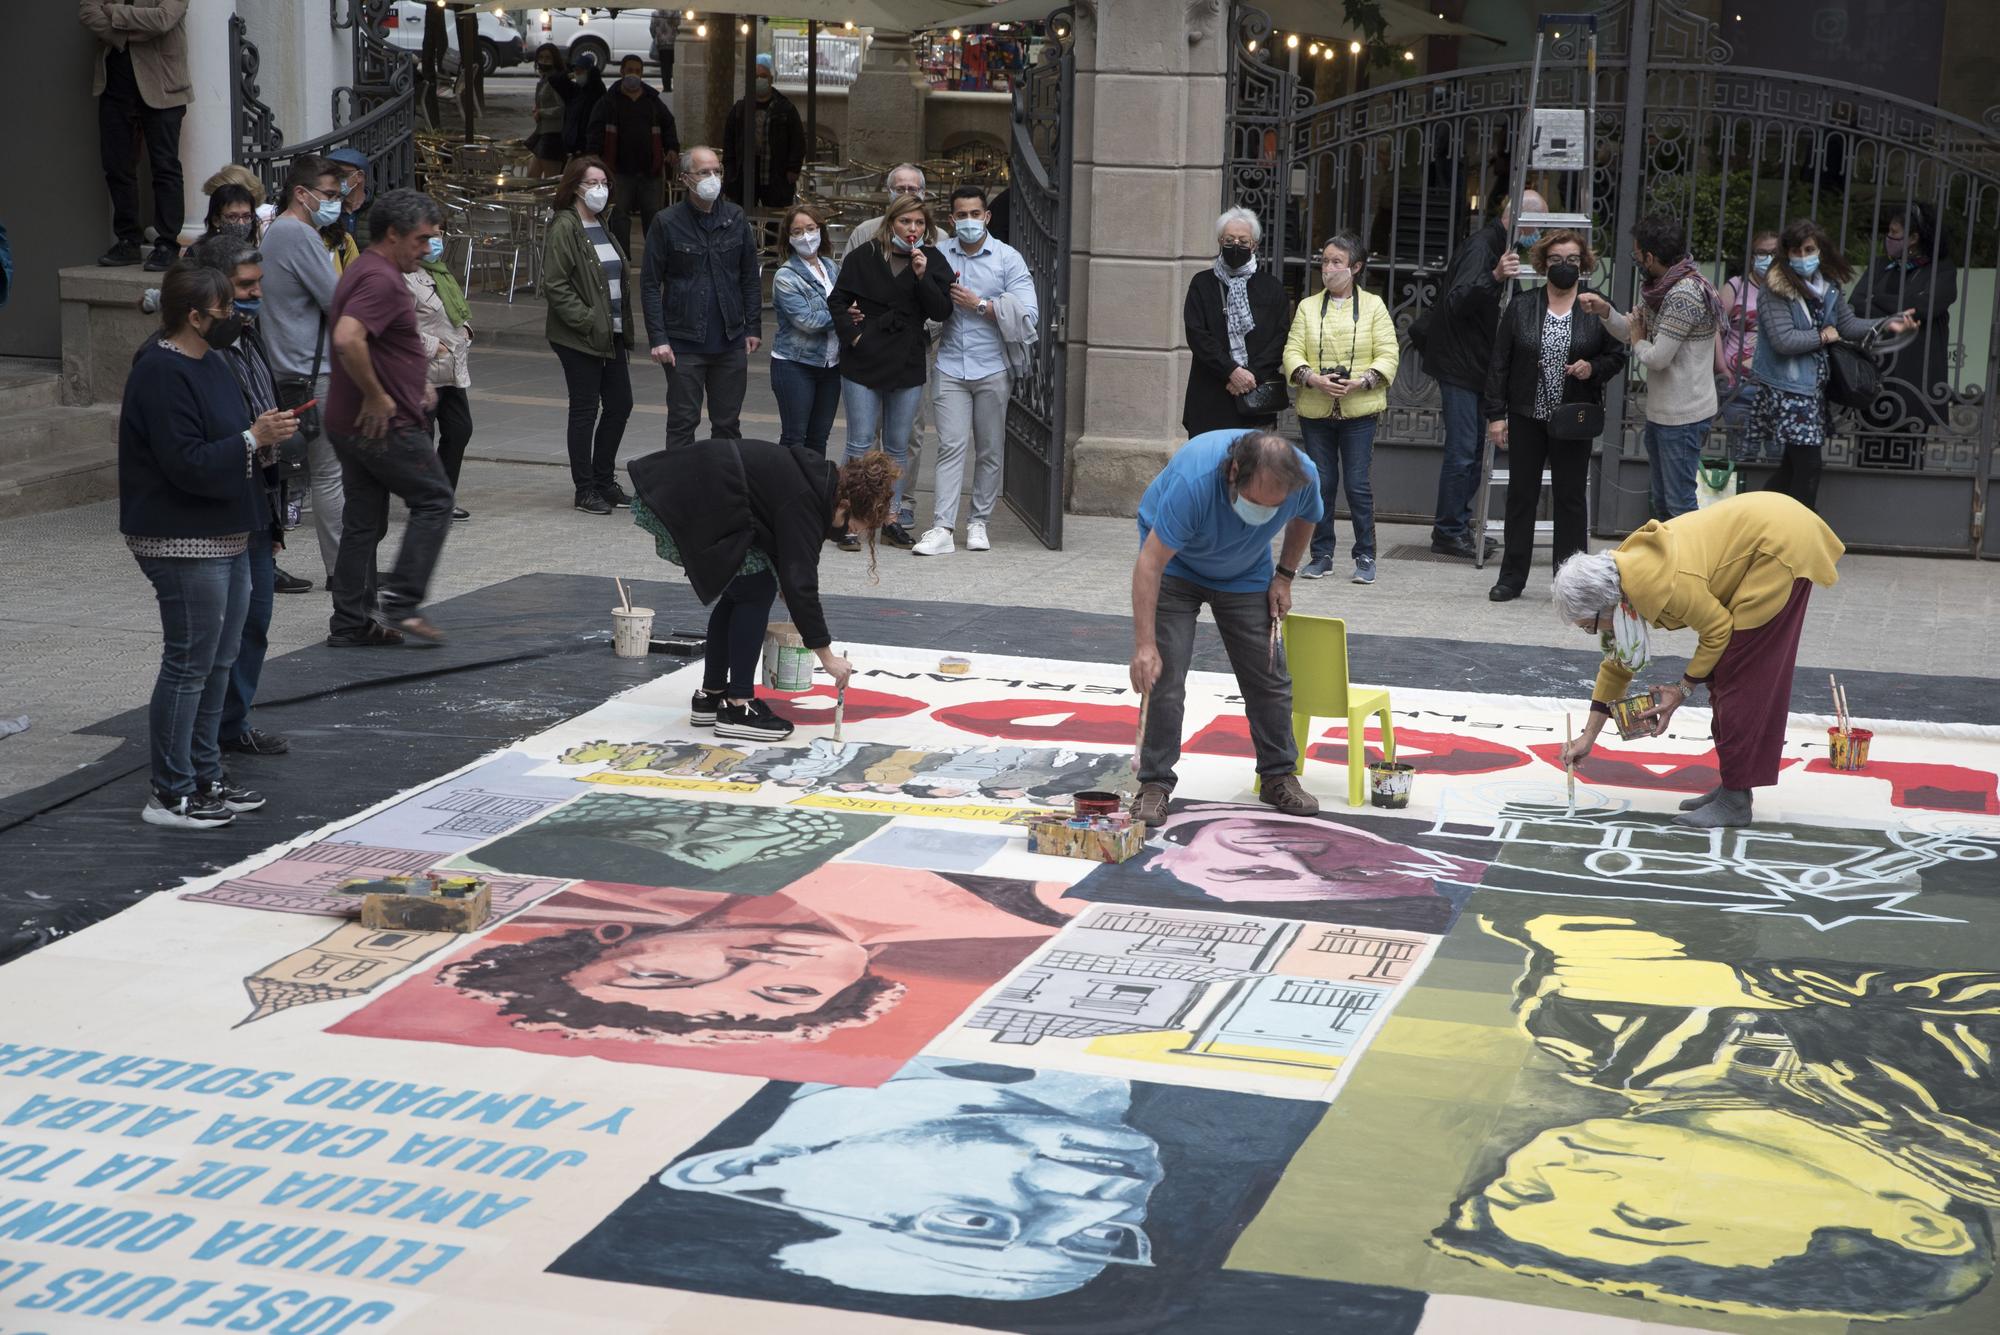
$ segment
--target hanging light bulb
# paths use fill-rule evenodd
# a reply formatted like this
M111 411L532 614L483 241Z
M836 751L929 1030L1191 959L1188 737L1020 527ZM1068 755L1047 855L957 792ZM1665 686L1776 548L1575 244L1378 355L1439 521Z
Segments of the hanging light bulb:
M1351 41L1349 45L1349 53L1355 55L1359 55L1362 50L1362 44L1358 41Z
M855 25L852 20L848 20L843 23L844 30L851 31L854 29Z
M684 18L689 21L693 21L696 17L696 11L689 9L684 12Z
M1246 50L1250 53L1254 54L1257 49L1257 41L1253 39L1246 42Z
M1413 62L1415 59L1414 50L1406 50L1403 54L1403 59L1407 62Z
M704 39L708 36L708 29L707 24L703 23L697 25L696 32L696 37Z
M963 35L961 29L955 27L950 32L951 39L955 41L962 40Z
M1319 55L1321 48L1319 42L1312 42L1308 48L1308 56L1313 57Z
M751 30L747 22L739 22L738 29L739 35L748 35Z
M1298 35L1294 33L1287 37L1286 44L1288 49L1296 50L1299 45L1299 40Z

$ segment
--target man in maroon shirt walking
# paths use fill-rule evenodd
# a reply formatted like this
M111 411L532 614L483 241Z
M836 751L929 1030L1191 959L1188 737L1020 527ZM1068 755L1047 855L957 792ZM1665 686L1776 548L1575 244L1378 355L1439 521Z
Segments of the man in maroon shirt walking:
M325 414L326 429L341 467L347 501L338 555L328 586L334 605L328 642L334 648L398 644L407 636L440 643L444 635L418 612L451 524L453 489L433 446L426 422L436 406L411 294L404 277L441 244L442 209L428 195L402 188L382 196L371 210L372 245L344 271L329 316L334 356ZM376 550L386 533L391 495L407 503L409 519L394 568L376 587Z

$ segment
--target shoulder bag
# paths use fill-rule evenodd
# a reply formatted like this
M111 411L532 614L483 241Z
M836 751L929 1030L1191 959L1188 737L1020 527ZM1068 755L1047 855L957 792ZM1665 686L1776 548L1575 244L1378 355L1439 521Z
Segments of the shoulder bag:
M1875 400L1880 384L1880 369L1866 349L1865 344L1838 341L1824 346L1827 362L1826 396L1829 401L1839 406L1854 409L1865 409Z
M297 432L279 447L277 460L280 477L288 481L301 476L307 472L308 448L322 433L322 405L316 405L297 417ZM278 407L291 410L312 400L322 364L326 334L326 322L323 315L319 325L311 374L306 377L284 376L274 377L274 387Z

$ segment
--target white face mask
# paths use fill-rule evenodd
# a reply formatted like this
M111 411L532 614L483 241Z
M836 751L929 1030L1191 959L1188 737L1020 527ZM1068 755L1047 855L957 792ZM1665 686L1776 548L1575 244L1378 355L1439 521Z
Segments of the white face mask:
M704 176L697 181L694 190L698 198L705 202L713 202L720 197L722 190L722 182L719 176Z
M601 213L608 202L610 193L608 187L602 184L587 186L582 192L582 199L587 208L594 213Z
M803 256L811 256L817 253L820 243L820 233L816 231L809 231L790 237L790 243L795 252Z

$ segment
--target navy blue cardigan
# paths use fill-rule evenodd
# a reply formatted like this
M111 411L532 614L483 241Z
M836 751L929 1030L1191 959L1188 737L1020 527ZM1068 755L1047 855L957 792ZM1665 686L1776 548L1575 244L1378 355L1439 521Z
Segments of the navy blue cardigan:
M224 357L216 352L196 360L154 341L140 350L126 383L119 426L120 531L127 535L168 538L217 537L246 533L269 522L261 512L262 487L254 469L246 468L246 448L241 434L252 425L240 388Z

